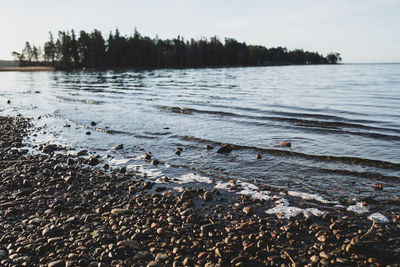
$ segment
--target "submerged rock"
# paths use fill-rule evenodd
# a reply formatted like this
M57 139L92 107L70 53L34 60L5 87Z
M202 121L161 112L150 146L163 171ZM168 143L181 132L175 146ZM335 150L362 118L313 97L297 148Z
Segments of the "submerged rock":
M208 144L206 146L207 151L208 150L210 150L214 148L214 147Z
M216 153L229 153L233 150L231 145L227 144L224 145L216 151L218 152Z

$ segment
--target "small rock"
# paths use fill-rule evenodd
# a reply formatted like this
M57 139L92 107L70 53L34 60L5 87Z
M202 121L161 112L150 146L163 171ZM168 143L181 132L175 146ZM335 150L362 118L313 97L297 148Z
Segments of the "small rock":
M200 227L200 228L202 232L208 232L212 231L215 227L215 224L211 223L203 225Z
M156 166L160 163L159 160L155 159L153 160L152 160L151 164L152 162L152 165Z
M320 256L314 255L310 257L310 260L315 263L319 261L320 258L318 257Z
M82 150L78 152L77 155L80 156L88 155L88 151L86 150Z
M206 191L205 193L204 191L203 198L205 201L210 201L212 198L212 196L210 192L209 191Z
M131 212L130 210L126 209L114 208L116 209L112 209L111 212L111 214L121 215L122 214L127 214Z
M374 188L376 190L383 190L383 185L380 183L375 183Z
M325 242L327 238L326 237L325 235L322 235L317 238L320 242Z
M250 213L251 212L251 208L247 206L245 206L244 208L243 206L243 211L246 215Z
M262 159L262 156L259 154L257 154L256 157L256 159Z
M168 254L164 253L158 253L156 256L155 260L158 261L166 261L164 260L168 259Z
M162 186L157 187L155 188L155 192L162 192L166 190L166 187Z
M142 155L141 153L141 157L146 160L150 160L151 159L151 155L147 153L143 153Z
M48 264L48 267L63 267L65 266L65 262L62 260L59 260L51 262Z
M146 267L157 267L161 266L161 263L160 262L156 260L157 261L153 261L146 265Z
M214 147L208 144L206 146L207 151L208 150L210 150L214 148Z
M98 164L99 162L99 161L96 157L92 156L87 160L87 163L92 166L94 166Z
M119 241L117 244L117 246L121 246L128 247L132 249L138 250L140 249L140 245L139 242L138 242L134 240L122 240L124 241Z
M7 104L11 104L11 101L9 100L7 100Z
M321 251L319 254L320 257L324 259L329 259L330 258L329 253L328 255L325 251Z
M42 152L45 153L49 154L57 150L57 146L55 145L47 145L42 148Z
M96 126L97 123L93 121L91 122L91 126Z
M278 146L283 147L291 147L291 142L282 142L278 144Z
M123 144L119 144L119 145L114 146L110 149L117 150L122 150L123 148Z

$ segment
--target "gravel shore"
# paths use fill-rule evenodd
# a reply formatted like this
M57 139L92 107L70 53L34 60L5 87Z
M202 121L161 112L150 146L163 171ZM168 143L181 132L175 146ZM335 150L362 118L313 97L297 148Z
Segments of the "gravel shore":
M301 216L288 219L280 219L265 212L268 202L217 190L208 191L201 188L185 188L179 191L166 189L160 185L156 185L124 170L113 170L106 172L95 166L99 159L95 157L68 156L62 148L52 145L42 147L42 153L30 154L23 144L23 138L30 129L29 120L21 117L0 117L0 266L197 266L266 266L341 265L346 266L361 265L374 266L385 265L400 266L400 215L394 213L389 223L379 224L345 211L333 211L322 216L305 218Z

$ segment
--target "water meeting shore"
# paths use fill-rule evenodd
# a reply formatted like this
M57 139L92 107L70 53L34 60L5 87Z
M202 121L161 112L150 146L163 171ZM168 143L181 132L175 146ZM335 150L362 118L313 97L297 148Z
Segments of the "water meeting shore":
M281 220L274 214L265 214L265 207L271 205L268 201L253 199L247 196L240 196L229 190L204 190L200 186L182 188L177 190L169 189L167 178L164 184L156 184L122 168L109 170L100 159L84 150L71 155L71 149L52 144L43 145L34 152L24 140L27 134L32 131L30 119L20 117L2 117L0 119L0 210L0 265L5 266L237 266L369 265L374 266L385 265L400 266L400 214L393 214L388 223L378 223L344 210L333 210L320 216L303 217L299 216Z

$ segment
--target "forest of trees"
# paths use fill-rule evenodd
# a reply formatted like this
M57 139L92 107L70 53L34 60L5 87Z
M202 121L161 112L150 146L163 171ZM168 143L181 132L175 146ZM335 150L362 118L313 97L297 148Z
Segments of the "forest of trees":
M91 32L80 31L78 35L73 31L59 31L56 39L50 31L50 37L43 47L32 45L28 41L21 52L13 52L12 54L20 66L44 65L53 66L59 69L105 68L175 68L198 67L239 66L251 66L297 64L335 64L341 61L340 53L330 53L325 57L315 52L309 52L298 49L291 51L281 47L269 48L258 45L248 45L226 37L223 44L217 37L186 41L181 37L163 40L157 37L153 39L143 36L135 30L133 36L122 36L118 30L109 34L107 41L98 29Z

